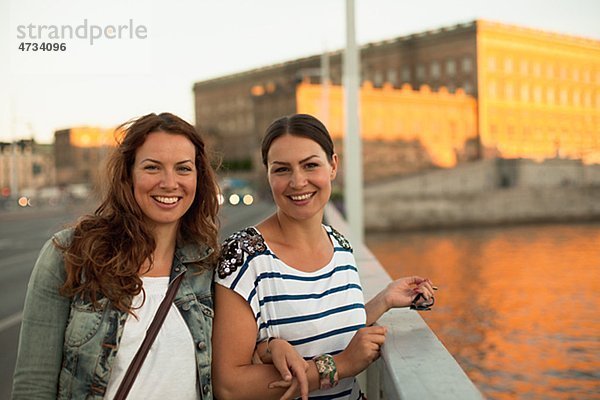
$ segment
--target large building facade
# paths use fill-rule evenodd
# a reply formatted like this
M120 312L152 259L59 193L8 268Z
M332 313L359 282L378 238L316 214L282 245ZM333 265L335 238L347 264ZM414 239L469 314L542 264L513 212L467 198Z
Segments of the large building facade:
M498 157L542 159L556 157L575 158L590 162L600 162L600 41L544 32L536 30L478 20L473 22L369 44L361 47L361 122L366 180L377 179L430 167L448 167L469 159ZM258 148L263 131L275 117L296 112L309 112L321 118L341 144L343 129L341 84L342 80L342 54L338 51L325 56L319 55L196 83L194 87L196 123L222 155L226 165L260 165ZM388 160L394 167L381 169L381 160Z
M502 156L512 158L521 157L541 160L552 156L580 159L588 163L600 163L600 41L580 38L516 27L478 21L478 52L477 57L478 81L479 134L483 148L496 150Z

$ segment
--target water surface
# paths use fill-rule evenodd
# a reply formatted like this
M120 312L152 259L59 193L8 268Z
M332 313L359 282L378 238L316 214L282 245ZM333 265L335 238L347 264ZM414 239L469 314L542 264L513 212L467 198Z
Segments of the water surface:
M368 235L367 244L393 278L413 274L429 277L439 286L434 310L421 313L425 320L479 388L489 399L600 399L600 224L548 225L429 232Z

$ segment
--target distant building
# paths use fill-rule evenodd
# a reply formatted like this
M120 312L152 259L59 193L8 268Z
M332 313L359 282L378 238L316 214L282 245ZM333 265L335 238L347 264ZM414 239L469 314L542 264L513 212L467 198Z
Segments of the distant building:
M25 139L10 143L0 143L0 188L2 197L17 196L21 195L24 191L34 191L41 188L54 185L56 181L54 162L53 145L38 144L32 139Z
M56 165L57 182L59 185L78 184L87 184L93 186L99 182L101 166L112 149L115 143L114 130L94 127L74 127L68 129L60 130L55 132L55 142L54 146Z
M434 166L447 167L454 166L457 162L470 160L478 158L477 129L477 100L459 88L451 95L444 86L434 93L427 85L422 85L419 90L413 90L409 84L404 84L402 88L396 90L390 83L385 83L382 88L376 88L368 81L364 81L360 91L360 97L363 113L361 120L361 127L363 142L363 160L367 173L366 180L376 180L384 177L408 173ZM338 85L325 88L319 84L300 83L297 87L298 110L317 116L325 122L335 142L338 153L343 156L343 88ZM322 106L325 93L329 103L326 114Z
M478 99L479 133L484 151L510 158L531 158L539 160L554 157L580 159L587 163L600 163L600 41L487 22L478 21Z
M600 162L600 41L478 20L473 22L369 44L361 47L361 123L366 179L370 180L429 167L445 167L473 159L498 157L543 159L557 157L582 159L586 162ZM338 142L337 147L340 151L343 132L341 85L342 81L341 51L329 53L326 59L320 55L309 57L196 83L194 87L196 124L222 156L226 165L259 165L259 143L265 128L276 117L297 112L313 113L325 122ZM384 167L381 160L387 160L394 165L390 168ZM328 86L322 76L328 70Z

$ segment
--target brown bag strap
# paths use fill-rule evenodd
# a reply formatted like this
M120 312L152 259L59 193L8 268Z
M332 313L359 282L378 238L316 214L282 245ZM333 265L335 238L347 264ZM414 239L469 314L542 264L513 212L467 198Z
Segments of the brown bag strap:
M113 400L125 400L133 384L150 349L169 311L176 293L184 274L182 273L171 282L164 298L161 303L153 320L147 331L144 339L128 368L115 396Z

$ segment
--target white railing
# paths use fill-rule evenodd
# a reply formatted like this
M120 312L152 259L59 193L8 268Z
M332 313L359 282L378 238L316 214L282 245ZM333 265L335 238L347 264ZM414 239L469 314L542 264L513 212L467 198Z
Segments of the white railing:
M382 357L360 376L362 388L366 388L368 400L393 399L421 400L426 399L455 399L459 400L484 399L481 393L417 312L406 309L392 309L377 322L388 328L385 344L382 348ZM392 280L364 243L353 243L354 253L358 264L362 287L366 302L374 296ZM327 222L346 235L349 230L346 222L334 206L329 204L326 209Z

